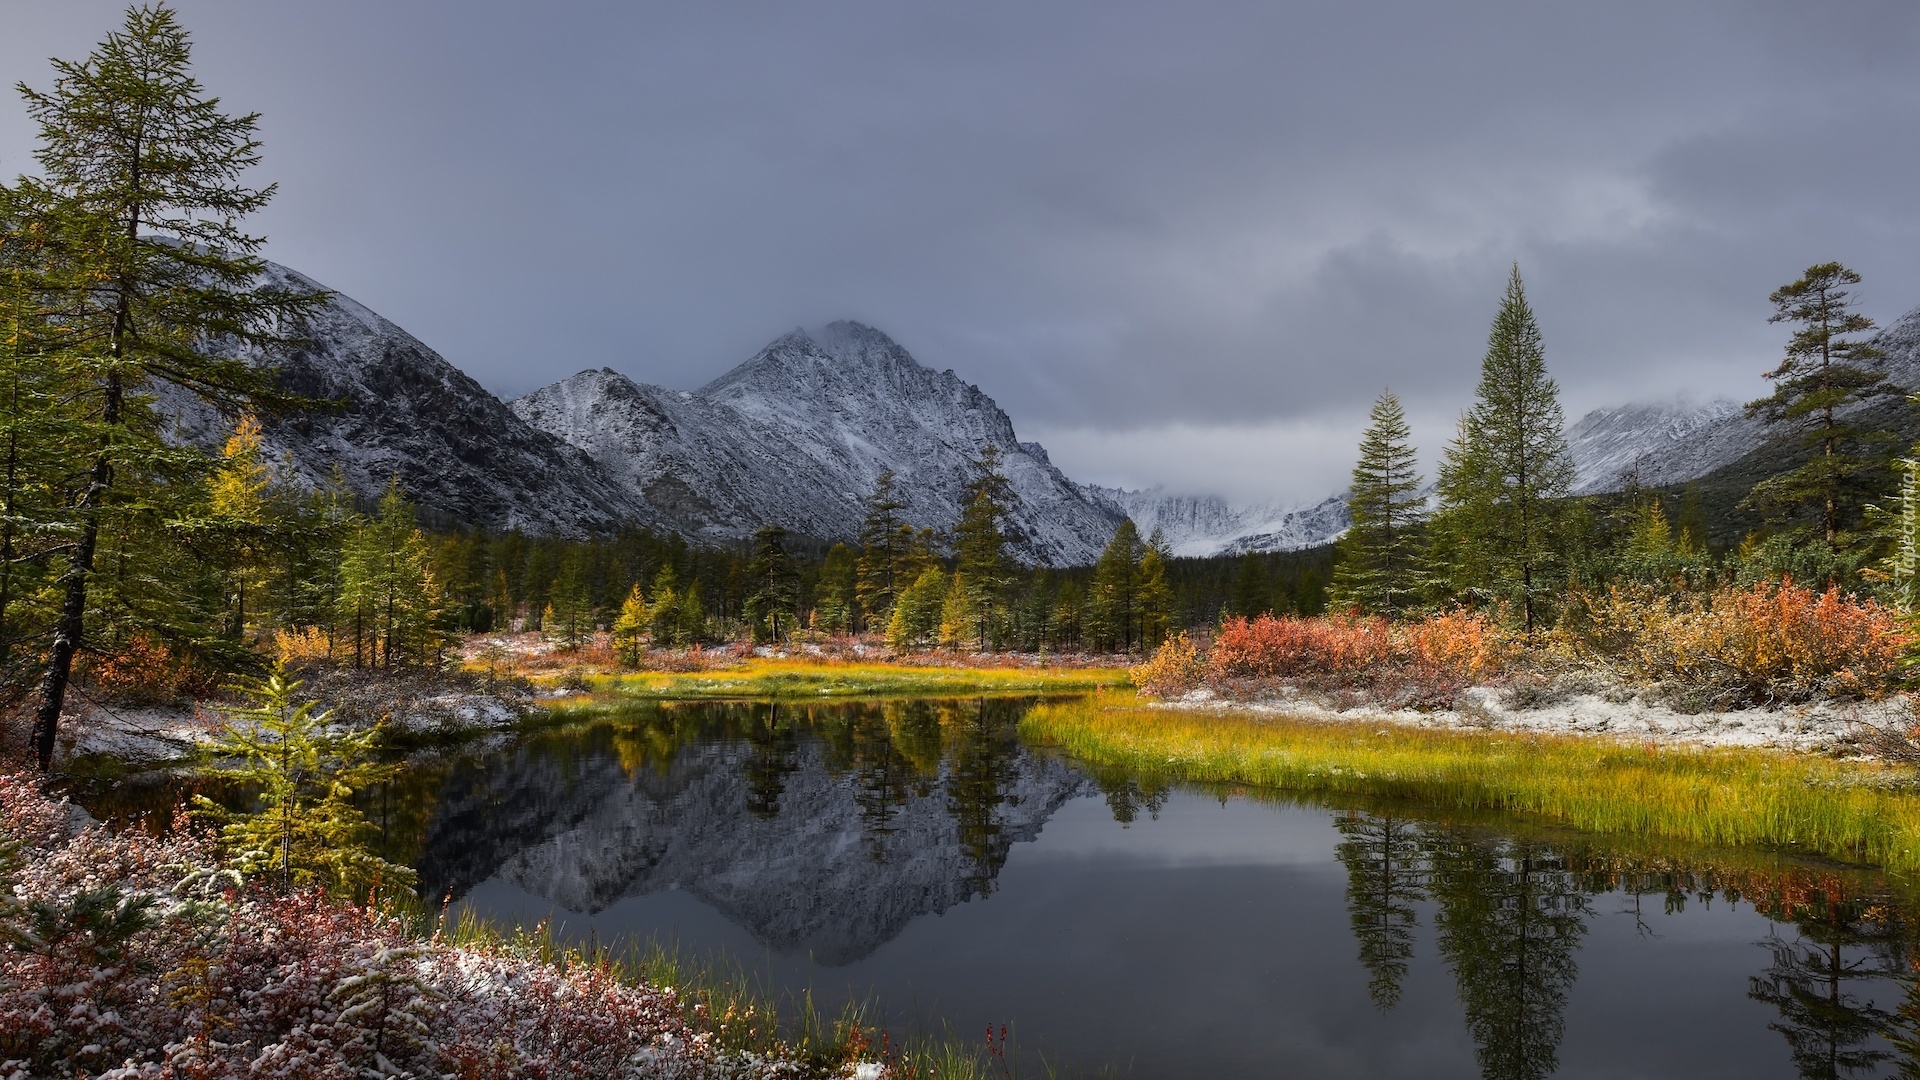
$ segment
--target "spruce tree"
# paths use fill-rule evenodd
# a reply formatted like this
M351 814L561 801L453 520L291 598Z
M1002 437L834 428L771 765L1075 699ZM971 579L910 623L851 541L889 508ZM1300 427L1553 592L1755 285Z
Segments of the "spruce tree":
M786 549L786 531L778 525L766 525L754 533L752 555L747 570L751 590L746 598L746 609L755 639L778 642L791 633L793 616L798 604L799 579L792 557Z
M681 615L681 598L677 588L677 577L671 563L663 562L657 571L651 586L651 636L655 647L685 644L680 635Z
M1491 332L1474 406L1461 418L1457 437L1446 449L1438 484L1440 508L1432 527L1452 586L1462 596L1515 603L1528 633L1533 632L1548 597L1557 589L1565 562L1564 505L1574 479L1555 382L1547 374L1541 335L1515 265Z
M998 447L989 443L974 464L975 476L964 491L961 517L954 530L954 553L958 570L968 584L980 649L986 649L991 629L1004 614L1007 590L1013 579L1015 567L1008 550L1010 540L1006 526L1012 498L1011 483L1001 470L1001 453Z
M911 583L912 575L902 574L913 535L911 528L899 516L905 505L897 496L895 473L889 469L880 472L866 501L866 512L858 539L860 550L858 565L857 604L864 620L884 626L900 591Z
M1347 501L1350 523L1338 546L1339 558L1334 570L1333 599L1337 605L1396 618L1418 604L1424 584L1418 531L1425 518L1424 499L1419 494L1422 478L1417 469L1417 453L1410 443L1411 433L1398 398L1389 389L1379 397L1370 411L1370 424L1362 438Z
M165 6L140 6L83 61L52 61L57 76L50 91L18 87L39 130L41 177L20 179L21 202L39 208L39 225L56 239L70 269L56 302L66 341L60 355L77 401L84 400L92 445L69 517L74 539L61 573L59 611L40 684L33 739L42 769L49 767L75 654L83 646L100 534L120 483L148 457L166 452L145 393L164 383L233 412L273 397L269 375L239 359L212 353L215 343L269 350L285 343L288 326L320 299L261 284L260 238L244 232L239 222L267 205L275 189L247 187L240 177L259 160L255 115L229 116L191 75L189 37Z
M836 543L829 550L822 562L815 588L814 618L819 630L833 634L854 632L859 608L856 599L858 584L858 559L845 543Z
M1094 629L1097 646L1129 653L1134 645L1139 618L1138 594L1141 559L1144 549L1134 522L1128 517L1121 522L1095 565L1087 599L1088 621Z
M1173 595L1167 576L1167 561L1170 555L1163 533L1157 526L1147 542L1141 558L1136 596L1141 643L1144 649L1156 649L1166 638L1173 625Z
M1776 383L1772 395L1749 403L1746 411L1794 434L1796 442L1813 456L1804 465L1756 484L1743 505L1773 513L1777 519L1803 512L1812 517L1811 529L1833 553L1852 545L1865 502L1875 494L1883 471L1886 432L1864 430L1843 415L1851 405L1898 392L1886 383L1886 373L1862 365L1883 354L1858 335L1876 328L1872 320L1852 309L1854 300L1847 288L1862 281L1859 274L1834 261L1809 267L1801 279L1775 290L1769 298L1776 310L1768 321L1797 324L1781 363L1765 375Z

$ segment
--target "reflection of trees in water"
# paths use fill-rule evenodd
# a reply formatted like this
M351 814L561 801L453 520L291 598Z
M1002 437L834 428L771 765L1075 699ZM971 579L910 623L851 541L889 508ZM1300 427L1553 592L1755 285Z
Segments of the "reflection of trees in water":
M1749 997L1775 1007L1780 1018L1768 1027L1782 1034L1801 1076L1823 1080L1876 1074L1903 1041L1908 1043L1909 1057L1900 1070L1910 1076L1920 1071L1911 1055L1911 1039L1902 1039L1903 1018L1858 991L1870 990L1868 983L1907 976L1902 922L1888 905L1847 899L1837 888L1773 901L1773 917L1789 920L1795 932L1791 941L1776 930L1760 943L1772 958L1766 972L1750 979ZM1887 1036L1890 1044L1875 1045L1876 1035ZM1909 977L1908 1002L1915 1000Z
M1016 777L1014 765L1022 751L1017 734L1018 712L1001 703L982 698L970 708L953 709L951 725L943 724L951 739L947 787L948 810L956 826L959 843L974 865L969 883L974 894L983 897L991 893L995 879L1012 846L1003 829L998 808L1009 803L1008 791Z
M1429 838L1430 891L1440 907L1435 920L1439 950L1452 966L1483 1076L1493 1080L1537 1080L1555 1071L1568 993L1578 973L1573 959L1585 930L1586 899L1561 857L1533 841L1500 838L1465 830L1436 830Z
M1348 872L1347 900L1352 928L1358 942L1361 962L1370 973L1369 996L1384 1013L1399 1002L1401 986L1414 950L1414 929L1417 925L1416 902L1425 899L1423 837L1419 825L1390 813L1375 815L1348 812L1334 822L1344 838L1336 853Z
M751 814L770 819L778 816L787 777L798 768L796 757L798 741L790 708L783 718L781 705L775 703L755 708L744 733L750 752L743 767L747 788L746 807Z
M1383 1010L1394 1006L1413 951L1418 902L1426 896L1437 902L1436 930L1440 952L1452 967L1483 1076L1503 1080L1546 1077L1555 1070L1569 992L1577 975L1575 956L1586 930L1590 896L1621 893L1642 932L1648 932L1641 897L1659 895L1669 916L1684 912L1690 898L1747 900L1777 927L1763 942L1771 963L1749 982L1749 996L1779 1010L1769 1029L1782 1033L1799 1074L1822 1080L1877 1075L1890 1066L1895 1075L1920 1080L1920 962L1908 942L1915 928L1880 884L1869 884L1826 871L1763 864L1748 869L1689 866L1665 855L1610 850L1591 838L1548 847L1535 840L1397 818L1393 813L1346 812L1334 821L1343 838L1336 852L1348 871L1347 904L1362 963L1371 974L1370 995ZM1904 985L1905 998L1891 1011L1874 998L1875 985L1884 992Z
M1096 774L1095 779L1115 820L1124 828L1136 821L1143 810L1156 821L1171 792L1171 785L1164 781L1143 780L1131 774L1121 772L1103 771Z
M915 798L925 798L932 794L940 762L940 723L935 709L927 702L907 701L858 706L837 710L823 717L818 727L827 749L828 768L836 772L851 772L855 786L855 798L869 852L874 862L886 862L886 839L896 831L897 811Z

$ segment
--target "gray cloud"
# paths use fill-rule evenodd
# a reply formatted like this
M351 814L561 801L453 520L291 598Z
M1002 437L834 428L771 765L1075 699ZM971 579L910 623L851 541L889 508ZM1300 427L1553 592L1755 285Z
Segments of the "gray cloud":
M1764 295L1812 262L1839 258L1864 272L1867 310L1885 322L1920 301L1912 178L1920 161L1920 10L1907 3L1381 3L898 3L268 5L182 0L204 81L234 107L260 110L279 201L263 218L273 257L312 273L405 325L496 390L511 395L592 365L681 388L701 384L788 327L853 316L888 330L925 362L975 380L1078 476L1303 498L1339 487L1346 448L1382 384L1402 392L1432 448L1468 398L1498 289L1511 261L1526 274L1570 412L1626 398L1755 394L1779 344ZM9 12L0 72L44 85L46 55L80 56L118 16L119 4L74 1ZM0 171L25 169L32 135L17 108L0 109Z

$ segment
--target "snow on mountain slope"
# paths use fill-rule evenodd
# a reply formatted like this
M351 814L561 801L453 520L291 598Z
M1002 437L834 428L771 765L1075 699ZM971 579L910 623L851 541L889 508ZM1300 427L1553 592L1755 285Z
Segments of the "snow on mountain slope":
M862 520L864 500L881 470L894 470L906 521L943 530L957 521L973 462L988 444L999 446L1013 495L1009 524L1015 551L1028 561L1070 565L1095 559L1120 519L1108 506L1090 499L1057 469L1037 444L1019 442L1009 418L988 396L951 373L926 369L883 333L854 322L837 322L815 333L796 331L776 340L748 361L691 394L639 384L608 369L583 372L509 403L518 417L584 451L648 502L666 524L707 542L738 540L766 522L824 539L853 539Z
M1764 424L1746 418L1740 404L1721 398L1705 405L1672 404L1632 404L1594 410L1566 430L1568 447L1575 464L1577 494L1619 490L1636 474L1640 486L1663 486L1697 478L1739 458L1765 440Z
M365 500L377 498L393 478L430 520L574 536L650 519L652 514L581 451L524 423L496 397L410 334L350 298L336 293L311 321L304 335L308 343L275 360L283 386L324 406L281 417L263 417L265 456L308 489L324 484L337 467L352 492ZM221 446L233 425L197 399L175 390L158 395L158 407L174 419L178 437L209 448ZM269 263L266 276L276 286L319 292L323 285L284 267Z
M1235 504L1216 496L1191 496L1171 494L1160 488L1139 491L1082 484L1082 491L1132 519L1144 537L1158 529L1174 555L1191 557L1296 550L1330 542L1344 532L1348 524L1344 495L1335 495L1314 504L1287 507L1268 504Z

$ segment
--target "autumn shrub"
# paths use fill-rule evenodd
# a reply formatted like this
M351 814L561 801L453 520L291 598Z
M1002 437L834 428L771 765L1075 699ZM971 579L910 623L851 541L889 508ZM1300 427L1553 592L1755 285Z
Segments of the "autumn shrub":
M1130 681L1143 693L1157 697L1176 697L1198 687L1207 673L1207 661L1185 632L1171 635L1147 661L1129 669Z
M1459 611L1398 624L1383 618L1345 614L1317 617L1230 618L1220 628L1206 657L1205 684L1233 696L1255 696L1284 687L1335 695L1347 703L1365 702L1422 708L1445 707L1466 686L1497 673L1507 661L1511 647L1494 622L1478 612Z
M1897 613L1873 601L1854 598L1833 587L1819 593L1788 580L1673 594L1648 587L1615 586L1602 593L1580 594L1554 637L1559 650L1630 681L1655 687L1687 703L1725 708L1823 699L1879 698L1896 687L1903 658L1912 648L1911 631Z
M215 675L172 648L156 635L140 630L87 656L81 670L82 677L103 697L118 701L137 702L163 701L206 688Z
M135 1077L765 1077L801 1075L793 1056L724 1050L671 990L626 980L607 962L559 962L500 943L490 946L417 939L399 919L311 892L280 896L254 891L222 873L204 839L181 830L159 838L134 828L115 834L96 824L73 830L66 805L43 797L18 776L0 777L0 1076Z

